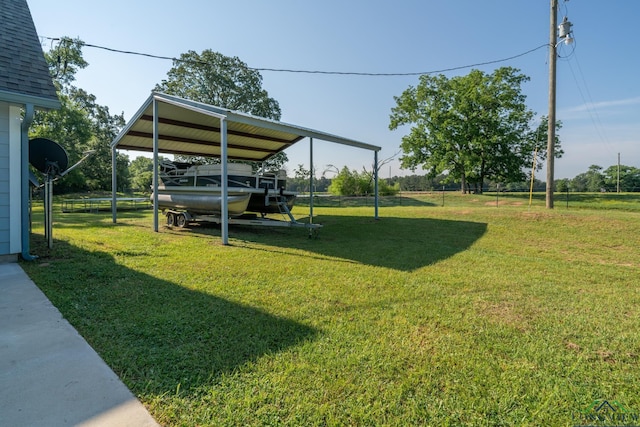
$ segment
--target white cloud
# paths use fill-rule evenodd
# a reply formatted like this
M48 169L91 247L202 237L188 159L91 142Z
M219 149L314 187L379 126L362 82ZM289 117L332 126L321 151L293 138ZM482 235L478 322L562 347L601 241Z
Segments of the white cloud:
M640 105L640 97L630 98L617 100L607 101L603 101L592 103L588 103L580 105L580 106L562 109L560 113L564 115L577 115L581 113L592 111L599 111L611 109L618 107L637 105Z

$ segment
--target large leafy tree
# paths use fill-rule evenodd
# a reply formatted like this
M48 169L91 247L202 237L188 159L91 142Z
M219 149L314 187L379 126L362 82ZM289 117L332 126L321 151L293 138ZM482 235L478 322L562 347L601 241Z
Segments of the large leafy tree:
M640 169L632 166L620 165L613 165L603 171L605 186L610 191L617 191L618 179L619 178L620 191L625 192L636 192L640 191Z
M275 120L279 120L281 116L280 106L274 98L269 97L268 93L262 86L262 77L259 72L250 68L237 57L229 57L217 52L208 49L199 54L193 50L182 54L174 63L166 78L156 86L154 90L188 99ZM271 169L280 169L287 160L286 153L279 153L267 161L266 168ZM183 160L205 163L214 162L215 160L198 157L179 157Z
M108 190L111 186L111 156L110 143L125 124L123 115L111 115L108 108L97 103L94 95L72 85L77 71L89 66L82 56L83 42L78 39L62 38L57 45L45 54L61 104L61 109L37 113L31 128L31 137L45 137L60 143L68 153L70 165L76 162L88 151L94 152L82 166L73 170L56 185L56 191L63 192L86 190ZM128 156L118 153L116 169L119 182L126 185L128 181Z
M130 162L129 168L131 189L135 191L150 192L153 178L153 161L151 158L143 156L139 156ZM159 162L166 160L163 156L159 156Z
M217 52L208 49L199 54L194 51L188 51L175 60L172 68L168 73L166 79L156 86L155 90L196 101L214 105L225 108L241 111L262 117L279 120L281 113L278 102L274 99L269 97L267 91L262 88L262 77L258 71L251 69L237 57L229 57Z
M132 160L129 168L131 176L131 187L135 190L148 192L152 184L153 176L153 159L143 156L139 156Z
M353 196L358 196L366 194L368 189L368 178L362 176L355 171L350 170L348 167L344 166L340 172L331 180L331 183L328 189L329 193L336 195Z
M605 183L604 176L602 173L603 168L598 165L591 165L587 172L582 173L573 178L569 186L572 191L581 192L598 192L605 188Z
M414 171L419 165L433 176L446 172L452 181L460 183L462 192L466 192L469 184L473 184L479 192L485 180L502 181L519 181L524 179L523 169L530 165L535 147L538 141L535 137L537 130L532 131L530 125L534 115L526 106L521 87L529 78L514 68L502 67L489 74L473 69L468 75L449 78L443 75L422 75L417 87L409 87L400 97L394 97L396 105L392 110L389 127L393 130L403 126L411 126L410 133L402 138L401 148L403 152L401 165Z

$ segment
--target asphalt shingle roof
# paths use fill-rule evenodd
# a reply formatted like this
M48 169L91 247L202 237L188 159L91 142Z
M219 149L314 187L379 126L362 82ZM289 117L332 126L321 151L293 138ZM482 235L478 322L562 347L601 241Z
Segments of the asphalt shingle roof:
M37 33L26 0L0 0L0 100L3 100L3 93L8 94L27 95L45 101L44 105L50 105L51 101L58 102L56 91L49 73Z

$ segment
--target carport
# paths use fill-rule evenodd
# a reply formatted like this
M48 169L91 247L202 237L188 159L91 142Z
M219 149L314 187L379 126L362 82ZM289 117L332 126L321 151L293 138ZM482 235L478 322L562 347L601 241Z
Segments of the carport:
M222 174L222 210L221 235L223 244L228 245L227 160L263 161L305 138L309 139L311 181L313 177L313 140L316 139L374 151L373 165L377 165L380 147L319 131L238 112L161 93L152 93L133 117L111 144L112 154L112 222L117 223L116 194L117 183L116 174L116 149L152 152L154 168L153 177L154 198L153 202L154 216L154 231L158 232L158 153L214 157L220 158ZM374 167L374 218L378 218L378 170ZM313 218L313 184L311 186L309 219Z

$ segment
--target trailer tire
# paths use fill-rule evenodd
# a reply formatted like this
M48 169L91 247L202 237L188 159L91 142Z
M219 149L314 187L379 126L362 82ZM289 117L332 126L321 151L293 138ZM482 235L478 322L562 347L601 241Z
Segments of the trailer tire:
M187 224L188 223L186 215L183 213L181 213L176 215L176 223L179 228L184 228Z
M175 225L176 223L176 219L175 214L171 213L167 213L166 218L167 222L167 226L171 227Z

